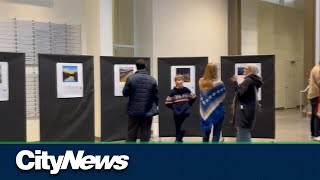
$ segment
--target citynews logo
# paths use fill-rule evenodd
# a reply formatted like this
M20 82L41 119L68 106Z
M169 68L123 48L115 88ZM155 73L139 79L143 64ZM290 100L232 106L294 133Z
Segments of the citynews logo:
M66 150L65 155L59 155L57 158L53 155L48 155L47 151L36 150L34 152L27 150L21 150L16 156L16 164L19 169L26 171L33 169L38 170L46 170L50 171L50 174L58 174L62 170L66 170L70 163L72 170L89 170L93 168L96 170L102 170L100 169L108 170L112 169L119 170L125 170L128 166L129 156L125 155L102 156L98 155L94 156L92 155L88 155L84 156L85 150L79 150L75 156L74 152L70 150Z

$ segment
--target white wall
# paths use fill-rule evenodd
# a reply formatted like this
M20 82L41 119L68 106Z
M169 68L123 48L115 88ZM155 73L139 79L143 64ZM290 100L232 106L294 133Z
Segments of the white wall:
M153 38L154 52L154 61L153 66L154 70L154 75L157 76L157 65L155 61L157 57L183 56L208 56L210 61L220 62L220 56L227 55L228 45L228 1L224 0L173 0L153 0L153 18L154 22L153 26L154 32Z
M99 10L100 18L100 55L103 56L112 56L113 54L113 32L112 28L113 22L113 4L112 0L100 0Z
M87 38L85 43L87 44L87 48L86 50L88 54L95 55L99 55L100 53L100 48L97 47L98 43L99 45L100 31L100 25L99 10L99 1L97 0L93 0L91 1L85 1L85 8L84 15L85 19L84 20L85 25L84 31L85 29L86 33L90 38Z
M44 6L38 5L40 1L20 0L0 0L0 18L12 18L16 17L19 19L25 19L29 20L34 19L38 21L47 21L51 20L52 22L63 23L70 23L75 24L73 23L79 24L82 22L83 4L83 0L43 0L49 3L42 3ZM46 7L45 4L49 4Z
M99 0L89 0L91 1L86 0L85 3L85 27L86 33L88 37L86 42L87 46L87 54L93 55L94 57L94 87L95 91L94 96L95 111L94 115L95 119L95 136L101 137L100 136L101 132L100 131L101 124L100 120L101 118L100 111L101 113L100 104L100 98L99 100L100 92L100 81L95 80L101 77L100 76L99 60L100 52L100 27Z
M101 90L100 75L100 56L113 56L112 21L112 0L85 0L85 24L86 36L88 37L86 42L87 46L87 53L94 56L94 83L95 93L94 97L95 107L95 137L101 137L101 93L100 88Z
M152 56L152 75L157 77L157 58L160 57L177 56L181 57L188 56L208 56L210 61L220 62L220 56L227 55L228 45L228 2L225 0L174 0L134 0L135 30L135 56Z
M258 9L257 4L258 0L245 0L241 1L241 47L242 55L254 55L258 54L258 30L257 32L258 26Z

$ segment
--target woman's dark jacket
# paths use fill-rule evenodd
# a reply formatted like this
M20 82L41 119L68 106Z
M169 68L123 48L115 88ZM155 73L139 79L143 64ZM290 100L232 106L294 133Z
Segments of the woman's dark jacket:
M258 104L257 97L258 88L262 87L263 82L261 78L259 76L252 74L247 75L244 80L241 84L238 84L236 80L233 82L235 87L235 96L233 106L233 122L235 127L250 129L253 130L256 119L256 113Z

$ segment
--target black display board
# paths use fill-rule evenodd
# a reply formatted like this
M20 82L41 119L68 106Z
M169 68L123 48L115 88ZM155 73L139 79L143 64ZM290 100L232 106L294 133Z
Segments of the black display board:
M226 111L225 118L222 135L225 137L236 137L236 131L234 127L229 123L231 118L231 107L234 95L234 87L230 79L235 72L235 63L261 63L261 71L264 84L262 85L261 92L261 103L263 107L263 112L257 112L257 119L254 128L252 132L252 138L268 138L275 139L275 55L253 55L251 56L225 56L221 57L221 76L222 80L225 84L226 88L226 97L224 103Z
M39 54L39 79L40 101L40 141L94 141L94 97L93 64L93 56L59 55ZM57 87L56 64L59 63L83 63L83 74L84 92L83 97L77 98L57 98Z
M166 98L170 92L173 87L171 87L171 66L184 66L191 65L195 66L195 78L196 92L197 98L195 102L192 107L192 111L190 116L186 123L186 132L185 136L192 137L202 136L203 134L200 127L199 112L199 90L198 81L202 76L208 63L208 57L167 57L163 58L158 58L158 68L159 90L160 97L159 104L159 108L160 112L159 117L159 137L175 137L175 125L173 117L173 113L171 109L170 109L165 106L165 102Z
M101 141L110 141L125 140L127 133L127 128L128 120L127 109L128 97L118 96L114 96L114 64L135 64L138 59L144 59L147 64L147 71L150 72L150 58L140 57L110 57L104 56L106 57L100 57L101 71Z
M1 101L0 104L1 125L0 126L0 141L26 141L26 104L25 81L25 53L14 53L0 52L0 62L7 62L8 66L9 100L7 101Z

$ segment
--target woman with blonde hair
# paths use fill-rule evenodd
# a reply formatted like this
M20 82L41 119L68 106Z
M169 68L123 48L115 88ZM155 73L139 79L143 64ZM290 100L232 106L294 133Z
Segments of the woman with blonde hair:
M203 137L203 142L208 142L210 137L212 127L213 125L213 137L212 142L219 142L225 110L224 111L223 101L225 97L225 87L223 82L219 79L218 74L218 69L216 63L209 63L206 67L203 77L199 79L200 95L200 126L204 132Z

